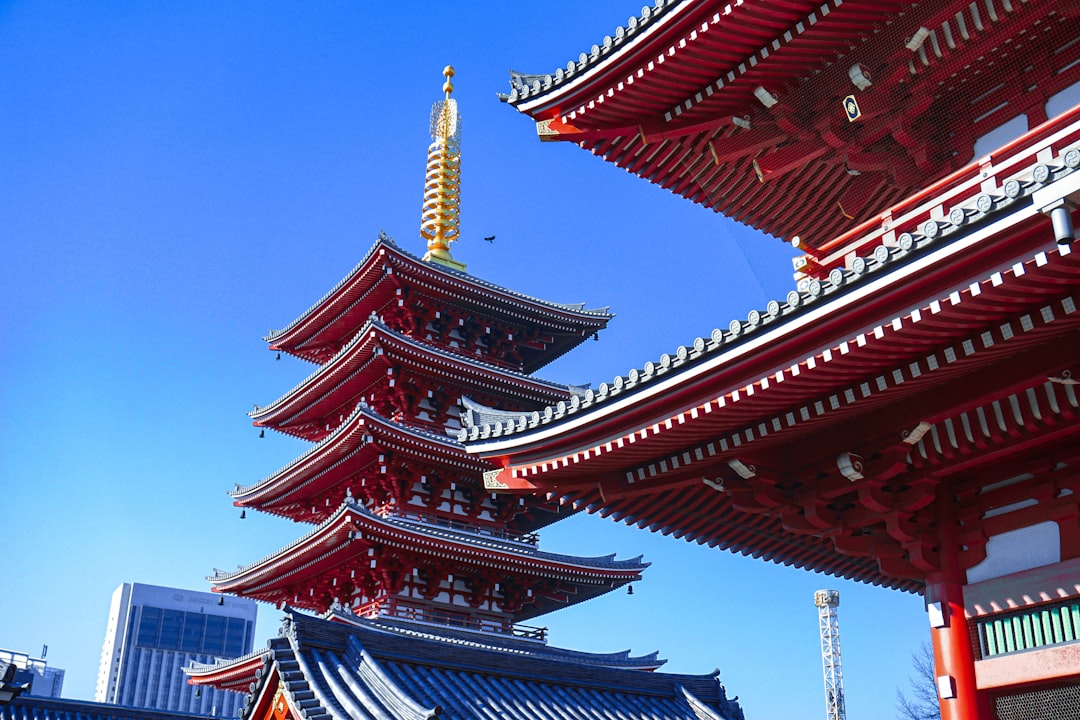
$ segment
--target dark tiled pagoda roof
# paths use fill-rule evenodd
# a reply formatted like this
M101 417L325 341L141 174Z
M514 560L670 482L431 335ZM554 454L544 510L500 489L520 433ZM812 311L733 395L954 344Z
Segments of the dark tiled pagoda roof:
M667 662L656 651L642 656L631 656L629 650L609 653L591 653L552 646L534 638L473 630L448 626L434 626L417 621L388 616L376 618L362 618L336 607L326 614L325 619L414 638L421 638L448 644L485 649L514 655L542 658L600 667L642 670L655 670Z
M452 720L495 717L525 720L574 720L601 717L614 720L649 717L655 720L742 720L743 714L736 701L728 699L716 672L706 675L678 675L610 667L586 661L588 654L538 646L534 649L499 647L482 642L471 645L456 639L426 635L413 635L367 623L341 624L288 612L281 637L271 641L265 665L244 713L249 717L272 700L279 684L287 701L307 720L421 719L437 717Z
M84 701L23 695L16 698L9 704L0 706L0 720L191 720L196 717L204 720L206 716Z
M249 507L306 522L318 522L326 519L336 508L311 507L311 497L348 481L349 476L369 464L378 462L383 452L390 451L401 457L415 459L452 472L467 482L471 478L478 484L483 473L493 468L489 462L467 452L462 443L447 435L426 430L386 418L361 401L350 416L330 434L287 465L260 481L248 486L237 486L229 493L238 507ZM540 503L533 503L527 515L515 518L510 527L512 532L532 532L569 515L570 511L556 506L546 507Z
M512 556L526 558L540 562L572 566L587 575L590 570L607 571L641 572L650 565L639 556L618 561L614 554L592 557L585 557L547 552L538 549L535 545L402 517L375 515L363 506L348 500L326 521L280 550L256 562L232 572L217 570L208 579L216 583L224 583L255 571L260 567L325 535L342 522L342 517L352 515L362 519L372 526L381 526L392 532L421 535L426 538L442 540L455 545L480 548L508 557Z

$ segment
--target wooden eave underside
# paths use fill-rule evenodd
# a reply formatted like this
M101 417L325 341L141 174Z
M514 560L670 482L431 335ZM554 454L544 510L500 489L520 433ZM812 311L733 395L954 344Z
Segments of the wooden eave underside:
M309 427L313 423L336 414L351 413L359 397L373 385L386 381L388 369L406 367L411 376L428 378L432 387L458 386L463 392L482 393L518 402L549 404L567 398L569 389L448 352L441 352L420 341L406 337L370 320L337 355L282 397L252 413L253 424L316 440L329 435L329 430Z
M285 329L267 336L271 349L283 351L313 361L319 361L324 347L344 344L349 336L372 315L394 299L398 289L405 287L417 288L424 296L438 302L474 310L522 327L539 327L556 336L556 345L543 360L534 362L537 367L551 361L605 326L611 315L602 312L580 311L519 295L464 275L449 273L413 257L391 245L379 241L362 262L328 294Z
M448 470L460 477L478 477L491 467L490 463L467 453L460 444L449 438L434 439L429 433L419 432L405 425L387 420L367 408L359 407L341 426L305 454L258 484L232 492L234 504L241 507L250 507L289 517L294 517L296 507L304 507L315 497L369 466L379 462L380 455L390 453L416 461L424 466Z
M661 43L615 49L607 63L581 79L511 102L538 121L553 121L547 139L567 140L670 191L787 241L796 236L810 253L922 187L969 162L973 140L1022 112L1037 124L1045 98L1080 80L1080 44L1071 42L1080 32L1080 14L1049 0L982 4L978 31L967 2L847 2L841 3L745 3L718 17L726 3L688 3L672 11L696 20L671 24ZM846 74L853 62L871 67L875 84L865 92L857 91ZM863 119L849 124L841 110L841 98L851 93L863 107ZM917 53L905 49L905 41L922 25L937 33ZM948 107L947 114L964 119L946 136L928 112ZM753 96L756 88L766 88L780 101L767 109ZM968 13L963 39L956 18ZM944 24L950 28L949 47L944 36Z
M576 563L514 552L506 543L496 543L479 536L472 540L461 540L425 533L423 526L413 528L386 521L355 505L345 505L327 521L285 548L252 565L234 572L210 577L215 592L223 592L273 602L286 602L301 588L313 587L319 576L344 572L341 568L351 568L362 572L371 567L369 549L376 547L389 547L415 555L442 558L466 568L487 568L512 574L537 576L571 583L589 585L636 580L645 566L628 561L621 567L590 566L587 557ZM432 526L434 532L442 529Z
M700 466L698 470L716 476L713 486L667 478L650 491L648 482L641 493L608 496L600 486L560 494L560 501L629 524L744 555L907 591L921 591L927 569L915 565L889 536L864 546L857 542L864 528L885 535L871 525L845 521L843 495L851 493L851 482L819 458L819 465L807 470L818 477L833 472L807 491L800 481L791 482L792 494L814 494L814 501L782 499L775 512L746 511L741 507L759 488L748 483L736 493L730 469L726 486L719 467ZM1075 471L1080 457L1080 404L1074 391L1052 383L1035 385L946 418L932 427L932 437L921 441L908 457L912 470L898 481L945 483L966 507L965 532L985 544L987 537L1058 517L1076 516L1075 498L1067 497L1042 501L1040 506L989 519L979 519L990 508L976 499L987 483L1018 477L1033 469L1042 474L1060 463L1066 467L1058 484L1075 493L1080 491L1080 479ZM844 425L849 447L872 448L879 457L897 449L896 438L859 441L857 420ZM935 548L931 526L922 525L912 532L911 545ZM740 454L754 471L753 459L777 460L765 445ZM881 552L894 543L894 563L882 564L865 553ZM997 507L1028 499L1034 493L1023 485ZM816 507L821 513L813 518L796 510L800 505ZM792 441L800 448L814 447L813 437ZM905 511L875 523L904 522ZM688 456L684 453L674 453L663 460ZM978 423L985 419L985 431L979 432ZM1056 404L1062 412L1050 412ZM1046 494L1041 484L1037 494Z
M920 305L917 309L807 353L793 363L754 362L749 376L736 367L688 387L673 389L623 413L584 424L579 433L544 442L533 453L524 448L513 453L515 467L535 469L552 483L619 469L698 441L752 429L756 425L809 407L810 419L785 425L783 441L789 441L788 433L817 433L816 423L831 423L845 413L862 414L926 392L931 388L1018 355L1026 359L1015 382L1024 383L1029 377L1053 375L1069 357L1064 352L1035 359L1024 355L1031 347L1044 346L1065 351L1080 321L1080 313L1066 312L1061 303L1074 295L1080 275L1079 253L1071 253L1043 272L1032 259L1024 265L1026 272L1017 278L1008 270L963 289ZM587 457L584 448L601 448L622 440L622 446ZM1048 323L1043 320L1041 307L1053 308L1055 319ZM983 337L997 339L990 348L982 347Z
M827 501L830 492L850 492L850 482L838 475L836 458L848 451L868 456L904 454L915 475L929 471L937 478L989 469L1009 456L1064 461L1080 438L1076 395L1071 386L1047 381L1067 370L1080 343L1080 312L1076 311L1080 255L1066 248L1036 253L1025 262L983 276L981 281L932 295L891 320L856 331L860 310L851 307L845 317L849 329L821 329L835 340L819 347L820 337L802 334L803 355L779 339L768 345L788 360L761 350L755 362L719 368L714 378L670 391L607 419L589 422L576 432L507 455L499 479L521 491L547 492L549 498L663 532L742 553L907 590L919 589L920 579L886 574L870 560L838 553L824 528L815 537L778 514L740 512L729 496L701 482L701 478L730 476L730 460L763 468L813 487ZM901 434L922 424L932 425L932 433L914 449L901 443ZM903 308L909 295L891 299ZM977 418L1000 418L999 427Z

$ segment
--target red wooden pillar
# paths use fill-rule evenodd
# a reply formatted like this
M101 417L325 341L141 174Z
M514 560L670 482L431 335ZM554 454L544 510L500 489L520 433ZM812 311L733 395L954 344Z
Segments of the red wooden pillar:
M928 576L926 593L935 663L935 670L942 720L989 720L993 716L980 700L976 685L974 651L965 612L963 590L966 577L959 563L960 544L953 497L939 486L935 514L939 544L940 571Z
M990 717L979 713L979 700L976 688L973 651L964 610L962 583L941 580L927 584L927 600L930 605L931 633L942 720L977 720L982 717Z

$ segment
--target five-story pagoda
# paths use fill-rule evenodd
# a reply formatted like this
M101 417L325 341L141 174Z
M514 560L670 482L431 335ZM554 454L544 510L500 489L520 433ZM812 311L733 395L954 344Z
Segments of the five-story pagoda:
M290 325L267 336L270 349L316 363L318 369L279 399L250 413L255 424L314 442L312 449L260 482L233 490L234 504L311 524L314 528L288 546L234 572L214 572L213 590L318 612L466 627L504 635L523 634L517 623L606 592L638 579L646 564L639 559L583 558L539 551L535 531L559 518L559 507L540 498L501 496L484 491L483 474L493 466L467 453L455 438L462 415L482 406L523 413L579 404L577 390L528 375L603 329L612 316L607 311L537 300L477 279L449 251L459 232L460 124L448 66L443 99L433 107L421 233L429 247L423 259L407 253L383 233L364 258L341 282Z

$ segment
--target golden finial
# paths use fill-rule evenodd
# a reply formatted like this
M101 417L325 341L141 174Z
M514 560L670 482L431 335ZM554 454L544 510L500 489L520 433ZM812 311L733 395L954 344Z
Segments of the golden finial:
M450 96L453 91L451 79L455 73L451 65L442 70L446 80L442 88L446 98L433 104L431 116L431 135L434 142L429 146L422 215L421 234L427 242L427 251L423 260L459 270L464 270L466 265L453 259L449 249L450 243L456 241L459 235L460 191L460 142L461 122L456 103Z
M443 90L446 95L448 100L450 95L453 91L453 86L451 80L455 73L455 72L452 66L448 65L443 69L443 74L447 79L443 86Z

